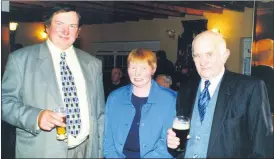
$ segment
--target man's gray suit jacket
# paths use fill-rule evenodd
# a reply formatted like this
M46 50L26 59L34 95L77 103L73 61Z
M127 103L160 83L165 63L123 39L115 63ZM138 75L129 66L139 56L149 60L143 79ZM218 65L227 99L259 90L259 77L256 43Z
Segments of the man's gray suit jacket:
M12 125L16 126L16 157L25 158L41 158L58 158L56 157L65 158L67 155L68 147L67 143L56 140L56 130L54 129L49 132L37 130L37 117L40 111L46 109L51 110L61 105L62 105L62 97L59 89L51 56L48 47L46 43L42 43L27 47L16 51L10 54L8 60L5 72L2 81L2 119ZM95 158L102 157L102 142L104 118L104 96L102 78L102 66L101 61L89 54L81 50L74 48L76 54L82 70L85 79L87 92L90 123L90 130L88 142L86 158Z

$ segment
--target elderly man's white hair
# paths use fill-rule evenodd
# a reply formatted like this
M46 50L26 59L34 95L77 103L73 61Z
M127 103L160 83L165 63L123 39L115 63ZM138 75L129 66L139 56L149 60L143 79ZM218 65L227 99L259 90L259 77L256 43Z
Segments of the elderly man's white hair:
M205 31L197 35L194 39L192 43L192 55L194 52L194 46L196 41L199 40L208 40L212 42L215 46L217 48L219 48L220 53L225 53L227 49L226 46L226 42L223 36L222 35L222 34L214 32L210 30L206 30L208 31Z

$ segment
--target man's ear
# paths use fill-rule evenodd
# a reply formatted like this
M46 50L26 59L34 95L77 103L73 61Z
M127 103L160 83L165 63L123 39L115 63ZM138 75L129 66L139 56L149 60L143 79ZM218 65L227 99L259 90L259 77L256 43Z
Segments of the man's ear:
M48 35L49 32L49 27L47 26L45 26L45 30Z
M224 62L225 64L230 55L230 51L231 50L227 49L226 50L223 57Z
M78 28L77 36L78 38L81 30L81 26L80 28Z

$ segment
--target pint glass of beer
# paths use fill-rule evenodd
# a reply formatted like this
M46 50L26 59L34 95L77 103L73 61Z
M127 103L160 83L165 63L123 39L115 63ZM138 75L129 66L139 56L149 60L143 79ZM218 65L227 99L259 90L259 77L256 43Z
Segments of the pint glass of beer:
M59 140L63 140L67 139L67 136L66 127L63 127L57 126L56 129L57 134L56 139ZM56 109L55 108L54 112L57 112L62 114L63 116L62 118L64 123L66 123L66 109L64 107L60 107Z
M182 116L176 116L173 122L173 128L172 128L175 133L176 133L176 137L180 138L180 144L176 150L179 151L185 151L187 139L188 139L189 132L190 126L190 119L188 117Z

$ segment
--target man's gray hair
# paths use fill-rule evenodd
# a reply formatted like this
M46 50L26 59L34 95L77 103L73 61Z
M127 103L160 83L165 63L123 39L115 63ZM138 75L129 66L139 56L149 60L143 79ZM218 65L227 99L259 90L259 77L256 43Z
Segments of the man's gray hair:
M226 41L222 34L214 32L210 30L205 30L207 31L204 31L200 33L196 36L195 37L192 42L192 57L194 53L194 45L198 38L199 39L207 39L211 40L213 39L211 38L215 38L212 40L214 40L216 40L212 42L215 43L217 43L217 48L215 49L219 49L218 51L223 54L225 54L226 50L227 50L226 45ZM208 39L210 38L212 39Z
M156 77L158 78L162 77L165 83L171 86L172 84L172 78L169 76L164 74L160 74Z

